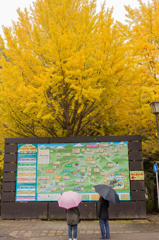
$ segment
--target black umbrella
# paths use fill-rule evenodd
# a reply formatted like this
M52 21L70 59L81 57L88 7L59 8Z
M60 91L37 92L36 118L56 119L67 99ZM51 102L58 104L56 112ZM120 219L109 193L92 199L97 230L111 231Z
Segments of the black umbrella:
M120 203L119 197L118 196L115 190L110 187L106 185L102 184L101 185L99 184L100 185L95 185L94 187L96 192L100 194L103 198L116 204L116 203Z

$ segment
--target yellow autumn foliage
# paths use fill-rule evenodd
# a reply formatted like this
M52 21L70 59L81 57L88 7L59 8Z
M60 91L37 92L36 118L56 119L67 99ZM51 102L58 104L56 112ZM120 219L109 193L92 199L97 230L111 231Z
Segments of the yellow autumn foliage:
M127 11L127 25L128 27L126 31L128 41L131 43L132 49L131 53L133 58L135 58L135 63L134 68L136 77L134 77L134 81L129 85L129 95L126 101L129 102L129 106L125 103L127 109L125 112L125 119L119 122L120 127L122 123L124 132L126 133L125 129L127 128L130 134L141 134L143 139L143 149L147 154L152 151L156 151L158 149L157 132L156 120L155 115L152 114L150 106L151 102L159 100L159 83L158 85L159 77L159 34L158 30L159 28L159 1L154 0L146 5L140 0L139 1L140 5L139 9L133 9L129 7L130 6L125 7Z
M133 60L129 57L129 52L130 44L126 42L125 36L119 24L115 23L112 17L112 9L106 9L104 3L98 15L96 12L96 1L80 0L37 0L30 11L26 10L22 12L18 10L19 17L18 22L13 22L12 27L8 28L4 27L5 41L6 45L4 51L7 58L2 57L0 61L2 68L0 72L1 76L0 95L1 106L0 110L1 118L0 128L6 137L14 137L69 136L74 136L98 134L104 135L103 125L109 124L109 115L119 107L121 100L128 90L126 85L132 75L132 68Z

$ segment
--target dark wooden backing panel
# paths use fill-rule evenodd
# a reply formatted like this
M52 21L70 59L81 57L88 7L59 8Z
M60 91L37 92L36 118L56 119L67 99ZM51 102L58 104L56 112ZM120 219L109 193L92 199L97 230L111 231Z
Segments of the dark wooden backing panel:
M141 201L145 201L145 191L131 191L131 200L134 201L139 201L137 200Z
M141 136L137 135L128 135L126 136L102 136L96 137L92 136L88 137L63 137L45 138L6 138L5 140L6 146L15 146L13 145L7 145L10 143L19 143L23 144L28 143L54 143L66 142L85 142L104 141L116 141L114 142L123 141L141 141ZM142 150L141 142L129 142L131 150L138 150ZM135 146L135 149L134 148Z
M113 142L128 141L140 141L141 139L141 135L128 135L126 136L97 136L96 139L97 143L98 141L109 142Z
M16 171L17 154L5 154L4 161L3 187L2 200L2 208L1 215L2 219L20 219L33 218L38 219L66 219L66 214L64 208L59 208L57 202L29 202L23 203L15 202L15 173L6 173L12 171ZM112 142L129 141L129 161L130 171L135 171L143 170L142 156L141 153L142 148L141 141L141 136L136 135L132 136L113 136L91 137L79 137L57 138L24 138L6 139L5 151L8 153L17 152L17 145L9 145L9 143L44 143L77 142L96 142L100 141L107 142ZM146 218L146 207L145 200L144 181L130 181L131 189L131 201L126 202L120 202L120 204L114 204L110 203L109 214L110 212L110 219L127 219ZM82 202L79 207L81 215L81 219L97 219L96 210L96 202ZM134 190L143 190L141 191L132 191ZM131 141L137 141L135 142L130 142ZM10 183L9 181L14 181Z
M7 145L6 143L5 148L5 153L17 152L17 145L16 144L12 145Z
M64 208L61 208L59 207L57 202L49 202L48 205L49 203L49 207L48 218L51 219L66 219L66 213Z
M17 154L5 154L4 157L4 162L17 162Z
M145 201L141 201L143 202L121 202L118 204L116 204L110 203L109 211L109 215L110 219L131 219L146 218L146 205Z
M2 208L1 215L2 219L24 219L31 218L38 219L36 218L43 219L47 219L47 203L6 203L2 202ZM109 212L109 218L112 219L131 219L146 218L146 205L145 201L141 201L143 202L121 202L117 204L110 203ZM49 219L66 219L66 214L64 210L64 209L58 207L57 203L55 202L50 202L49 205ZM81 215L81 219L97 219L96 212L96 203L93 204L90 202L92 206L90 206L90 211L87 210L88 205L84 208L83 204L85 204L84 202L79 205ZM83 210L85 209L86 211Z
M14 171L12 172L16 171L16 163L4 163L4 170L2 171L7 172L11 172Z
M83 219L96 219L96 202L82 202L79 206L80 214L80 218ZM64 209L59 207L57 202L49 202L49 217L47 218L52 219L66 219L66 213Z
M144 181L134 180L130 181L130 183L131 191L136 190L145 190Z
M96 219L96 202L84 202L80 203L79 207L80 213L80 218L83 219ZM66 219L66 213L64 209L63 208L59 208L58 203L56 202L49 202L49 217L47 218L52 219Z
M129 164L129 170L132 171L138 171L143 170L143 162L141 161L130 161Z
M135 160L142 160L142 152L140 151L129 151L129 159L130 161Z
M5 173L4 171L3 176L3 182L17 181L16 180L16 173Z
M43 202L36 202L20 203L16 202L12 203L6 203L2 202L1 206L1 218L4 219L47 219L47 204L49 203Z
M15 191L15 182L8 183L4 182L3 181L2 191L5 192Z
M136 150L141 151L142 149L142 143L140 142L129 142L128 146L129 148L129 150Z
M25 144L30 143L35 143L33 144L40 143L49 143L49 138L6 138L5 141L5 143L16 143L23 144L27 143Z
M15 193L11 192L3 192L2 195L2 202L9 201L10 201L14 202L15 200Z
M88 137L67 137L43 138L6 138L5 141L6 144L13 143L42 143L65 142L84 142L105 141L117 141L115 142L122 141L141 141L141 136L139 135L128 135L126 136L102 136L96 137L92 136Z
M86 142L94 142L94 137L92 136L88 137L66 137L68 138L64 137L50 138L50 143L62 143L62 142L66 143L70 143L73 142L71 143Z
M80 215L81 219L95 219L96 217L96 202L83 202L79 204Z

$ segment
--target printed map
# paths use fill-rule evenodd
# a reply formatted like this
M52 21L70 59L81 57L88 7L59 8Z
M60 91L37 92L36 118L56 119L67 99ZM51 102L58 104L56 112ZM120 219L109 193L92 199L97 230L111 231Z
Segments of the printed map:
M16 188L16 194L15 201L57 201L59 197L64 191L68 191L70 190L78 192L81 196L83 201L95 201L99 199L99 195L95 192L94 185L99 184L105 184L111 187L115 190L122 201L127 201L131 200L130 193L129 165L128 156L128 142L100 142L98 143L69 143L35 144L18 144Z
M99 196L95 191L93 186L97 184L105 184L113 188L118 193L120 200L130 200L130 187L129 176L128 153L128 146L127 142L101 142L99 143L68 143L48 144L38 145L37 176L37 199L40 201L49 199L56 200L62 192L71 190L76 191L81 194L82 200L88 201L93 200L98 200Z

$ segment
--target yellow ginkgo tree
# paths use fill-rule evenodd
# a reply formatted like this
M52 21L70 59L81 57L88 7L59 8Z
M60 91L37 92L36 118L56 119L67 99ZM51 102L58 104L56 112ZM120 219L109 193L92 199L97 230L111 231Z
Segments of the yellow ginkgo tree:
M151 102L159 100L159 30L159 0L153 0L147 4L146 4L139 0L139 5L140 5L138 9L133 9L129 6L125 7L127 11L127 38L132 47L131 53L133 58L135 58L135 62L134 69L136 69L137 74L137 78L129 85L129 90L131 98L129 99L130 105L126 115L127 121L127 127L131 134L141 134L143 138L143 146L147 153L151 151L152 149L156 150L158 148L157 139L157 133L156 120L154 115L152 114L150 106Z
M134 60L129 55L130 43L126 41L126 36L121 27L120 24L114 23L112 16L112 9L106 9L104 3L99 13L96 12L96 0L37 0L29 12L26 8L23 12L18 10L19 18L17 22L13 22L12 26L8 28L4 26L5 43L2 49L7 58L1 57L0 64L1 67L0 74L1 81L0 86L0 126L1 136L8 137L73 136L100 134L104 134L103 125L110 125L110 120L122 103L124 96L128 94L128 83L133 76L132 65Z

